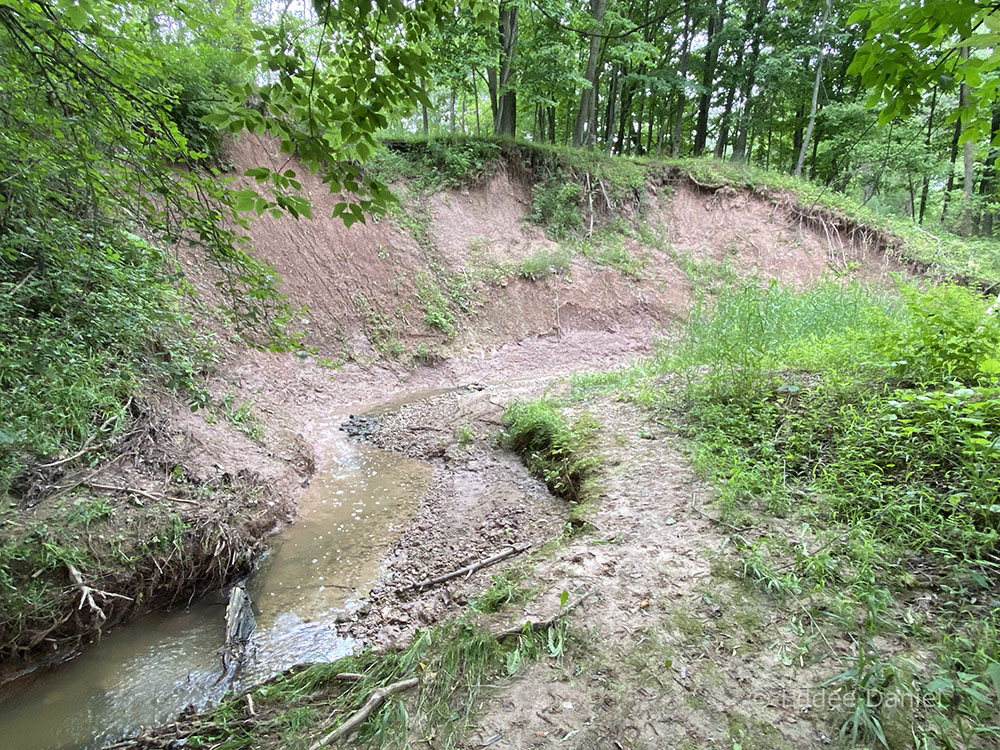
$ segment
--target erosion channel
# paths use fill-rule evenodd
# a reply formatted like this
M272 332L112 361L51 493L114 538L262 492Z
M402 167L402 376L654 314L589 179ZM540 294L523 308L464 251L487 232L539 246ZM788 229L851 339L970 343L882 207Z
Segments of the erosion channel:
M333 625L337 612L356 605L376 577L393 533L412 516L431 475L428 464L354 441L339 429L347 414L330 416L323 441L316 445L317 473L300 501L297 519L274 538L270 549L247 584L258 620L245 666L237 676L222 674L222 649L225 639L226 601L221 597L194 602L187 608L153 614L111 632L75 659L15 680L0 692L0 745L21 750L54 750L64 748L97 748L149 725L163 724L189 705L202 709L216 702L227 690L264 679L297 663L337 659L354 649L355 641L338 635Z

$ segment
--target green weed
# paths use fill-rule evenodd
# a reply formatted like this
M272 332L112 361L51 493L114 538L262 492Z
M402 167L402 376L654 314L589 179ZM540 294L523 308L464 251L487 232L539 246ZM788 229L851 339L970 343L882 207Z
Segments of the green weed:
M593 419L581 418L570 426L555 402L547 397L531 401L516 401L507 407L504 414L506 429L501 438L502 445L521 455L530 471L544 482L554 494L572 501L580 501L584 480L590 475L597 464L597 457L587 454L585 448L597 425Z
M571 261L570 255L565 249L559 249L552 251L541 249L522 261L517 268L518 275L532 281L537 281L552 275L563 275L569 272Z

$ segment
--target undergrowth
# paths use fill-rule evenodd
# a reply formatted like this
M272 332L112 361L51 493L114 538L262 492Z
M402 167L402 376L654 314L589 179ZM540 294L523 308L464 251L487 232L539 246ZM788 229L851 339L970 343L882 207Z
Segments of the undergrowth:
M161 253L131 234L111 230L96 241L80 228L54 219L25 238L0 247L0 496L4 496L26 467L100 445L129 423L127 404L147 377L187 393L194 407L208 402L199 381L214 357L210 340L191 334L189 318L181 311L181 295Z
M409 748L411 737L420 737L436 748L460 747L484 691L496 678L516 673L524 663L543 657L560 658L566 635L564 626L556 625L541 633L524 632L502 640L462 618L417 634L405 649L377 655L368 652L325 664L317 664L249 691L258 715L250 717L246 697L237 696L221 704L206 718L205 728L187 738L188 747L233 750L240 748L306 748L329 730L317 731L320 724L330 716L336 717L333 727L350 717L375 690L401 680L417 678L416 688L393 696L363 724L355 740L362 745L384 748ZM359 673L360 679L348 681L336 679L339 673Z
M501 444L519 454L533 474L545 482L552 493L571 501L580 501L584 481L597 465L597 458L585 450L591 436L597 427L596 420L584 414L571 424L566 419L558 405L550 398L544 397L529 401L515 401L506 408L504 415L506 428L501 437Z
M922 290L902 284L898 294L830 283L800 292L752 281L723 290L714 306L698 305L681 340L665 344L655 356L626 370L577 378L577 390L612 389L656 412L662 420L679 424L692 442L697 469L716 481L718 502L741 561L734 572L828 629L832 628L856 644L830 685L853 691L859 698L843 719L841 743L853 747L897 746L899 739L885 734L898 719L871 696L899 692L908 699L904 733L915 747L992 747L1000 737L1000 650L994 637L1000 621L998 534L1000 479L1000 326L988 303L967 288L947 284ZM904 638L902 647L879 649L877 635ZM924 607L926 592L936 604Z

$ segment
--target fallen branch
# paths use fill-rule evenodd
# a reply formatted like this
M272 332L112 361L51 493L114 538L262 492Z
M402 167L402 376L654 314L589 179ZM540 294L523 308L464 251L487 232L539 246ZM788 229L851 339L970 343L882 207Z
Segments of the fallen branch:
M83 485L94 489L127 493L139 495L148 499L156 501L163 500L192 505L198 505L197 501L165 495L165 494L147 491L141 489L128 487L121 487L113 485L108 485L91 482L82 482Z
M60 466L70 462L83 455L87 452L92 449L91 444L93 440L93 434L85 441L81 450L74 454L65 458L50 463L38 465L38 468L46 469Z
M327 745L346 738L355 732L389 697L398 692L415 687L419 682L417 677L396 682L376 690L370 696L362 708L336 729L310 746L309 750L317 750Z
M568 614L590 596L592 592L588 591L573 601L568 603L552 616L543 620L533 621L527 621L521 626L507 629L494 634L496 639L499 640L512 635L516 635L528 632L541 632L546 630L553 625L560 619Z
M480 569L497 563L514 555L522 553L531 547L530 542L519 546L515 545L509 549L446 574L433 578L423 580L417 583L406 586L403 590L414 588L423 589L440 584L463 575L468 576Z

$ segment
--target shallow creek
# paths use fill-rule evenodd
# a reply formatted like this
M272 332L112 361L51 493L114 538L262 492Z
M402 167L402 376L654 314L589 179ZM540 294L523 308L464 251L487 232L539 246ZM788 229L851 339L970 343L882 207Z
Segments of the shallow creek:
M243 683L264 679L292 665L310 661L333 660L351 652L358 645L337 635L332 625L336 614L369 591L396 531L414 515L420 497L430 481L429 465L352 441L337 429L345 415L331 417L324 442L315 447L318 471L300 501L297 519L272 539L272 546L247 584L258 616L251 657L240 678ZM219 596L178 611L155 613L113 631L69 662L28 675L0 689L0 747L21 750L48 750L99 747L145 727L168 722L189 704L202 709L218 701L231 685L220 679L226 601Z

